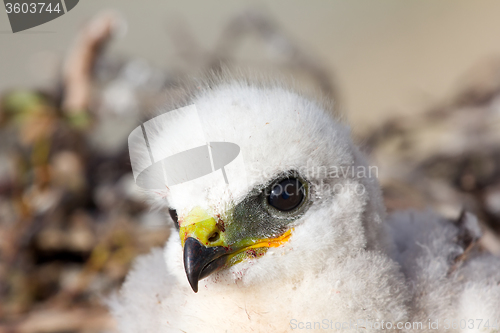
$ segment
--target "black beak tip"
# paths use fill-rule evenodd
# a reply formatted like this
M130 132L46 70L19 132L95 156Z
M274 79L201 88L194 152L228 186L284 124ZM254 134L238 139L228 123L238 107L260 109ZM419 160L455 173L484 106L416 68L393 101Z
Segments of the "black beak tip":
M223 266L225 262L225 258L221 258L228 252L222 247L206 247L200 243L197 239L190 237L186 239L184 246L184 255L183 255L185 271L190 285L193 291L196 293L198 292L198 282Z
M191 280L188 278L190 285L193 291L196 293L198 292L198 281L196 280Z
M190 237L186 239L184 246L184 265L186 274L190 285L194 292L197 293L198 289L198 284L199 278L202 268L201 263L197 260L202 252L202 244L195 239Z

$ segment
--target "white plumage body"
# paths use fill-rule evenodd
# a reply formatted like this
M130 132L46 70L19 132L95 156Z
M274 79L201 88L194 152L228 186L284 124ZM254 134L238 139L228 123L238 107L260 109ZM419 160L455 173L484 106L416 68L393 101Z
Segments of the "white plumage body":
M337 178L321 171L321 167L342 166L368 169L365 159L351 140L348 128L329 114L323 106L278 86L258 87L243 83L226 83L211 89L203 89L192 99L204 124L207 141L225 141L239 144L248 182L225 184L209 176L152 193L160 203L176 209L181 219L194 207L201 207L214 216L223 216L228 207L240 202L252 190L278 174L292 170L300 172L312 186L309 194L310 206L304 214L290 225L291 237L283 246L271 248L261 257L245 261L215 273L200 281L198 294L192 291L184 273L182 248L178 233L173 232L165 248L138 258L119 295L109 303L122 332L256 332L325 331L338 329L338 323L349 324L349 331L369 332L378 331L382 322L390 322L396 332L398 323L403 323L401 331L430 331L429 323L439 320L439 331L444 331L444 320L480 319L489 320L489 326L500 323L500 259L468 250L466 259L460 239L462 234L477 236L477 224L473 216L466 215L462 226L446 221L431 213L402 212L386 218L379 187L376 178L349 172ZM172 128L168 136L174 142L189 133L189 124L183 127ZM422 322L423 329L404 329L405 322ZM463 332L480 332L477 320L471 325ZM334 193L324 192L325 184L338 190ZM450 327L449 332L462 331Z

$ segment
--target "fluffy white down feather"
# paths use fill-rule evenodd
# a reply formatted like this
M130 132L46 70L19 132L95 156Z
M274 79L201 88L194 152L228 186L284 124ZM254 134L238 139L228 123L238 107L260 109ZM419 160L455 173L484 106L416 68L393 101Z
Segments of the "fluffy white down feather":
M288 332L300 323L312 323L312 328L297 331L326 331L313 323L351 322L358 320L398 323L423 322L423 329L400 329L405 332L413 331L426 332L429 321L440 320L440 332L444 320L481 319L500 324L500 258L471 251L461 257L465 246L460 243L461 232L477 237L477 223L472 215L463 216L465 224L461 227L430 212L401 212L386 218L379 186L375 177L327 177L318 173L307 172L310 184L339 184L346 190L360 184L367 190L360 194L347 190L332 196L312 189L310 194L311 206L295 225L290 240L281 247L271 249L262 257L240 263L200 281L200 289L197 294L191 290L184 271L179 235L174 231L163 250L155 249L149 254L138 258L119 294L108 302L122 333L159 332ZM205 177L151 194L161 203L177 210L180 217L186 214L196 205L214 214L222 213L227 205L240 201L251 188L287 170L310 170L322 166L367 166L365 159L351 140L348 128L329 114L323 106L278 86L259 87L239 81L201 90L191 99L204 123L206 140L234 142L241 147L249 184L227 185ZM190 129L188 125L169 129L168 137L174 144ZM379 330L374 327L360 325L347 331L371 332ZM449 329L448 332L480 332L475 321L472 329Z

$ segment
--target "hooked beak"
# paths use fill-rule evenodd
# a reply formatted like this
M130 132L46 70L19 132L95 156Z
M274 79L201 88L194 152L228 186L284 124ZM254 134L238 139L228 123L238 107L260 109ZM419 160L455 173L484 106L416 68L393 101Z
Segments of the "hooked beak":
M229 251L225 241L224 227L213 218L200 208L196 207L190 212L186 218L182 220L179 232L184 249L184 265L186 274L189 282L194 292L198 292L198 281L208 276L225 265Z
M202 279L222 268L231 266L247 258L255 258L265 254L268 248L281 246L290 238L292 229L287 231L281 235L275 238L266 238L262 239L250 238L245 238L235 242L228 243L226 237L226 227L224 223L220 218L216 221L213 217L197 206L184 218L180 221L180 226L179 233L184 252L183 258L186 275L191 287L195 293L198 291L198 282Z
M223 246L211 247L206 247L193 237L190 237L186 239L184 246L184 261L185 271L189 282L195 294L198 290L198 281L208 276L220 268L223 267L226 262L227 256L226 257L227 251Z

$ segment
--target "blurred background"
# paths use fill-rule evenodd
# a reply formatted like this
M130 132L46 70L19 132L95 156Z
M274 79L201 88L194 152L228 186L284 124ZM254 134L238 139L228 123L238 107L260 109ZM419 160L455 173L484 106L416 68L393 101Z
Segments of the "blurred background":
M182 84L207 71L219 72L224 68L239 68L292 78L300 87L334 100L336 111L350 123L356 140L377 166L388 210L434 208L446 217L455 220L464 208L478 214L484 234L478 247L500 255L500 54L500 2L456 0L440 1L357 0L345 1L181 1L81 0L71 12L43 25L13 35L5 12L0 10L0 332L114 332L114 325L101 301L121 284L134 258L155 246L162 246L170 234L166 212L150 209L133 181L127 147L128 133L163 103L182 94Z

